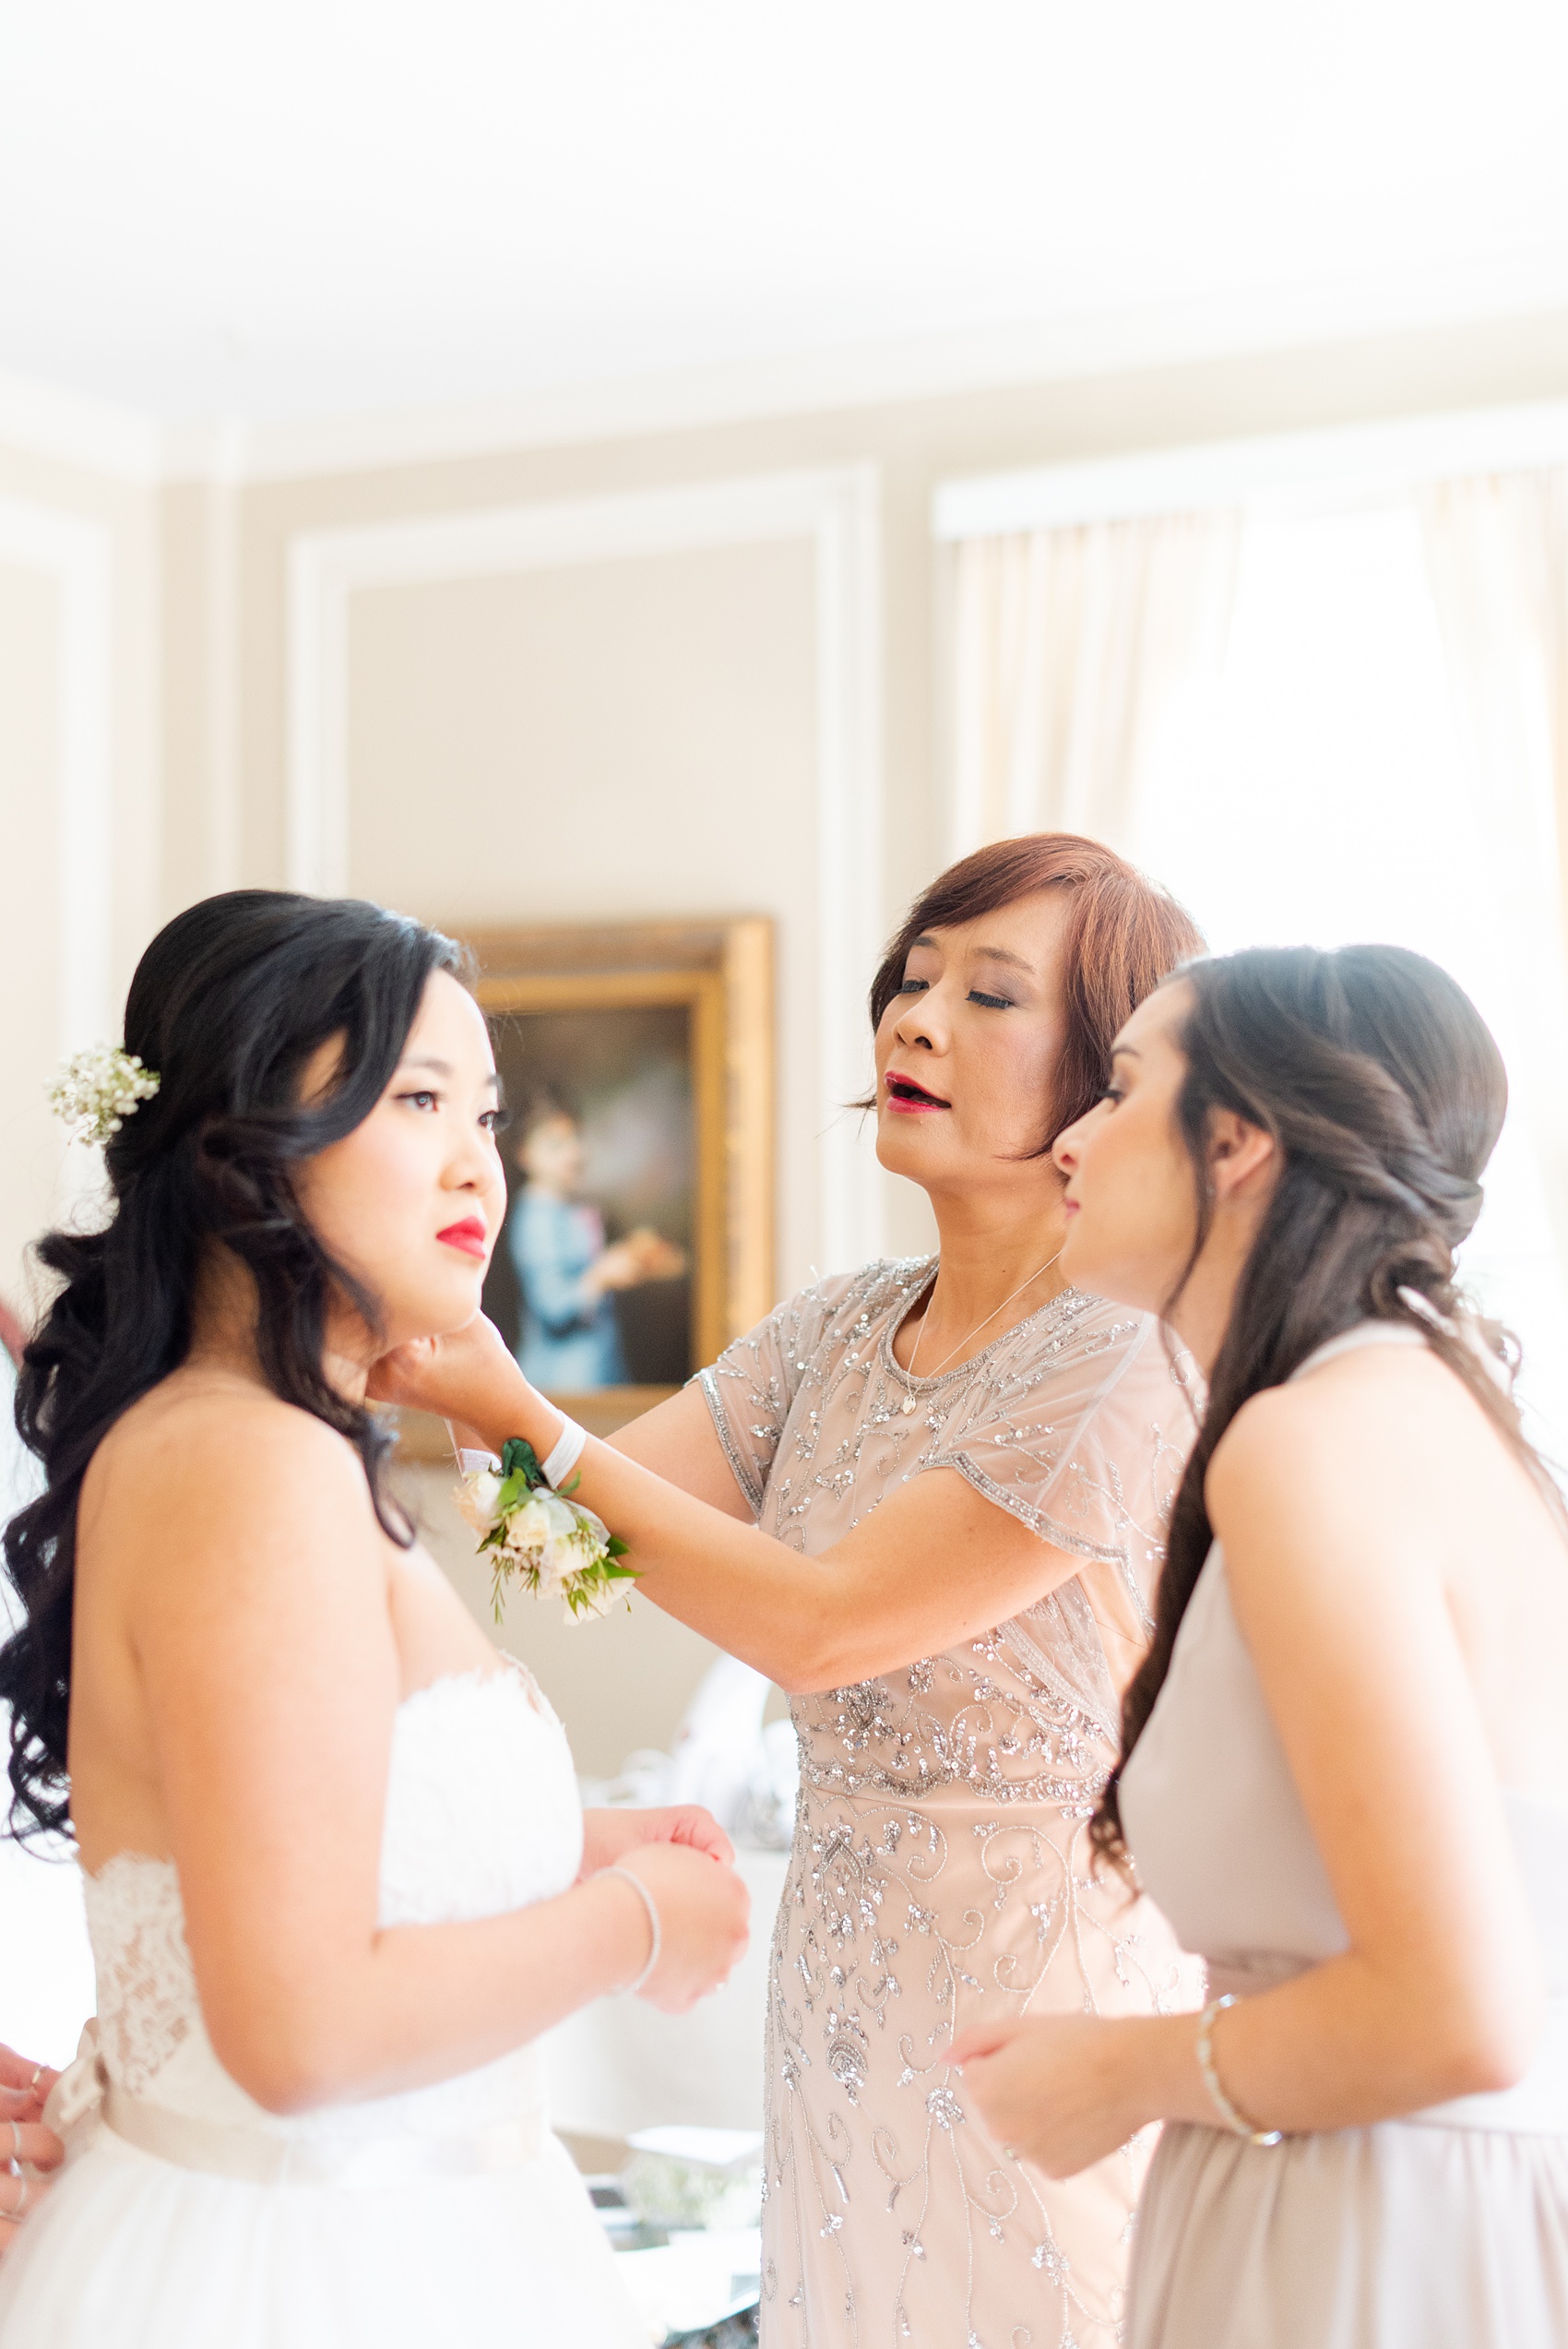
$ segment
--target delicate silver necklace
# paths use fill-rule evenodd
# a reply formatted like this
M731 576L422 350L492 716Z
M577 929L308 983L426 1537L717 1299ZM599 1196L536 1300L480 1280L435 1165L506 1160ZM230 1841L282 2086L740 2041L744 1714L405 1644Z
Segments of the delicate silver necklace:
M928 1376L937 1377L956 1354L1011 1303L1057 1261L1064 1249L1064 1246L1022 1282L989 1314L966 1333ZM918 1330L907 1375L911 1381L915 1379L920 1345L924 1334L924 1315ZM904 1415L912 1415L918 1407L918 1399L911 1390L903 1400L901 1410Z

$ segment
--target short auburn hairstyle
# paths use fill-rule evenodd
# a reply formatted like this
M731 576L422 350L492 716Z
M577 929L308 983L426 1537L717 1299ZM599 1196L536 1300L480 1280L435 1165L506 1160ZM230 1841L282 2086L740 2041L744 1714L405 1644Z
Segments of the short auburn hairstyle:
M1062 890L1069 900L1063 955L1067 1020L1047 1139L1048 1142L1091 1109L1109 1079L1111 1045L1131 1012L1183 961L1205 952L1205 940L1192 919L1172 897L1105 845L1087 837L1065 832L1041 832L997 841L971 853L942 873L920 896L889 945L872 984L869 1003L873 1032L898 991L912 945L929 932L965 924L1045 889Z

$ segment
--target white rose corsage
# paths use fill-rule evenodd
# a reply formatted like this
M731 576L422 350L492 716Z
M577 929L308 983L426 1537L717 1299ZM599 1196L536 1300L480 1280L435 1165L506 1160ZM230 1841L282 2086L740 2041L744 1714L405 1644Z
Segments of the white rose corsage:
M496 1622L502 1621L506 1588L514 1574L536 1597L560 1593L569 1620L607 1615L617 1603L627 1598L637 1570L620 1563L628 1548L592 1511L570 1498L571 1485L564 1493L551 1489L534 1449L523 1438L510 1438L503 1448L500 1472L487 1465L466 1473L457 1489L457 1506L466 1521L481 1535L479 1553L493 1552L493 1606Z

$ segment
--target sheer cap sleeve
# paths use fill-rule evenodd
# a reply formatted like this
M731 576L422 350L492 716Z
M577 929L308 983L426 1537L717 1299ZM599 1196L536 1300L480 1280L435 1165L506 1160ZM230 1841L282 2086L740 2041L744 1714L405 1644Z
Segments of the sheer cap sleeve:
M1078 1580L1101 1630L1113 1681L1120 1687L1140 1658L1151 1629L1154 1586L1164 1556L1170 1508L1196 1430L1197 1373L1153 1318L1086 1299L1038 1355L1008 1361L968 1391L926 1465L956 1468L981 1494L1023 1521L1043 1540L1080 1560Z
M756 1517L761 1515L768 1479L779 1450L785 1426L805 1375L812 1370L830 1325L854 1295L886 1268L878 1264L856 1273L832 1276L793 1294L745 1335L732 1341L713 1365L695 1375L719 1441L739 1486Z

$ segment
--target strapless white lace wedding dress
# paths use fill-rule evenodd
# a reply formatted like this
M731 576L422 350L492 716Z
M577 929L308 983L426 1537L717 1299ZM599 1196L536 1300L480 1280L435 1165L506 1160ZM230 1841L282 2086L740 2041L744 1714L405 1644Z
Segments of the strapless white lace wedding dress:
M416 2349L455 2340L525 2349L646 2349L647 2332L635 2313L578 2175L545 2123L540 2051L528 2045L480 2069L418 2091L282 2117L263 2109L221 2069L204 2027L172 1864L125 1854L84 1882L99 1986L98 2109L57 2187L0 2270L0 2339L7 2349ZM581 1863L581 1814L569 1749L558 1721L520 1673L445 1677L406 1700L396 1715L381 1866L380 1923L386 1926L477 1919L553 1896L570 1886Z

